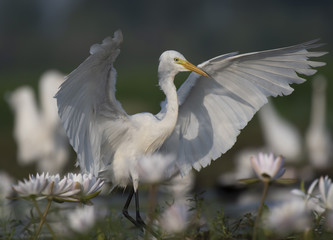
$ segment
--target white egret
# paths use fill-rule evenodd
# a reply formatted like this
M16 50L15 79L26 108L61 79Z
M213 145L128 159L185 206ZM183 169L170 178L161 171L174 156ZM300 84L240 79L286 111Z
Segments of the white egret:
M333 141L328 128L326 124L326 97L327 81L325 77L320 75L313 80L312 101L311 108L310 125L306 133L305 138L305 142L307 151L311 165L318 169L323 170L327 169L331 166L331 162L333 155Z
M263 134L268 150L272 152L281 154L286 157L286 161L292 162L296 162L300 159L302 151L302 140L301 135L297 128L285 119L280 116L274 107L274 106L270 101L258 111L258 114L263 132Z
M284 48L238 55L236 52L219 56L202 63L197 67L189 63L182 54L175 51L166 51L160 56L158 69L159 85L166 97L161 110L156 116L149 113L127 114L115 97L116 71L112 65L120 52L119 48L123 38L121 31L116 31L113 38L108 37L100 44L93 45L90 49L91 54L79 67L69 74L56 95L60 117L72 145L78 156L78 163L83 171L98 175L102 170L103 176L116 185L123 187L132 182L133 188L123 210L126 217L130 218L127 213L127 209L134 193L137 201L139 196L137 190L140 177L137 168L138 163L142 157L154 157L154 154L173 156L174 160L171 172L178 171L184 175L193 168L197 170L207 166L233 146L240 131L267 100L268 96L288 95L294 90L288 84L302 83L306 80L296 74L312 75L317 71L310 68L326 65L320 62L309 61L308 57L321 57L325 52L311 52L307 50L321 46L314 41ZM173 81L176 74L183 71L193 71L177 91ZM138 226L144 226L137 209L137 221L130 219Z
M57 173L63 169L69 157L69 146L67 138L62 126L61 127L60 119L57 113L57 107L55 99L53 97L61 83L64 81L64 76L56 71L48 71L41 76L39 83L40 107L37 106L37 102L33 90L30 86L21 86L8 96L8 101L15 114L14 135L18 148L18 160L20 164L24 165L32 163L36 161L38 171L54 173Z

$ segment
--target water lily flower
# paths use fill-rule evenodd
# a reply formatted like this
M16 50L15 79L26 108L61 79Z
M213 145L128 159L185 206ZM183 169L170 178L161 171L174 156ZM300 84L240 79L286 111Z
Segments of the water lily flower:
M74 196L81 191L79 190L81 189L73 189L73 184L74 184L73 180L69 179L65 177L61 179L59 174L55 174L57 175L52 175L48 177L48 184L42 192L42 195L55 197L58 201L74 201L76 200L72 197Z
M167 155L155 153L149 156L145 156L141 158L139 158L137 162L137 166L135 166L138 170L140 181L141 182L158 183L165 180L169 178L178 171L174 168L174 163L175 157L172 155Z
M183 199L179 199L176 201L170 206L165 210L159 219L159 222L162 229L167 233L179 233L185 230L188 226L190 222L191 213L190 208L190 207L187 200Z
M27 198L32 197L39 199L45 198L46 197L41 194L42 193L48 184L48 180L49 174L47 173L43 173L39 175L38 172L36 176L30 175L29 176L29 180L25 179L24 180L23 182L19 180L18 184L13 186L13 190L17 193L19 197L23 198Z
M29 180L19 181L18 184L13 186L13 190L17 193L19 198L33 198L39 200L44 198L51 197L55 201L61 202L66 201L72 201L76 202L89 200L99 194L104 183L101 179L93 177L91 174L76 174L70 173L65 177L61 178L59 174L53 175L49 175L49 173L38 174L38 172L36 176L30 175Z
M319 198L315 192L314 191L318 183L318 179L317 179L312 182L307 191L307 192L302 191L298 189L294 189L290 192L293 194L298 197L299 197L304 200L305 203L307 208L310 210L312 210L318 213L322 213L324 210L319 203Z
M327 176L323 177L321 177L319 181L319 188L321 200L324 208L327 209L333 210L333 187L332 180Z
M285 170L285 168L283 168L284 160L285 159L281 156L276 157L278 158L274 158L274 156L272 153L268 154L258 153L258 158L253 156L250 160L252 164L252 166L256 174L260 180L265 181L273 181L279 178L284 174Z
M103 187L104 182L99 178L94 177L92 174L81 174L68 173L67 178L73 181L73 189L80 189L79 194L81 198L88 200L98 195L101 191L102 185Z
M290 201L286 202L280 206L272 208L268 215L266 219L267 227L273 230L277 233L281 235L287 234L293 232L300 232L305 230L311 227L311 218L310 211L306 207L306 205L304 201L300 199L295 199Z
M70 225L71 229L77 232L84 233L88 232L94 225L96 221L96 219L95 210L93 205L91 206L84 205L83 207L79 207L77 208L73 211L68 213L69 227Z
M294 189L290 192L293 194L297 196L301 197L306 201L307 201L311 198L313 197L313 192L318 182L318 179L317 179L313 181L308 189L308 191L306 193L298 189Z

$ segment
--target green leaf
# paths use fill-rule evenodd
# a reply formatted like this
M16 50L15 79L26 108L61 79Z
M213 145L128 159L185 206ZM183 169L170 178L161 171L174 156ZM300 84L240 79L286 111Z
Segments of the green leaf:
M284 178L275 180L277 183L284 184L292 184L298 181L296 180L298 179L287 178Z
M300 188L302 192L306 193L305 184L303 179L301 182L301 184Z
M244 179L239 179L238 181L241 183L247 184L251 184L261 181L257 178L248 178Z
M89 200L90 199L96 197L98 195L100 195L98 194L102 191L100 190L96 192L86 196L85 198Z

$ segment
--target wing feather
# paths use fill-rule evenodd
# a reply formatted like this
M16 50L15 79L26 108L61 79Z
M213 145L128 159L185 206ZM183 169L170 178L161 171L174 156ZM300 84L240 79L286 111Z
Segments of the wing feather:
M312 75L317 71L311 68L325 65L325 63L308 60L312 57L321 57L326 52L311 52L307 50L323 46L316 40L289 47L272 50L236 55L238 53L232 53L219 56L198 65L213 78L205 78L195 73L191 74L178 90L178 98L180 107L178 120L175 130L160 149L160 153L174 153L177 157L177 166L184 175L192 168L198 170L209 165L211 161L219 157L233 146L239 133L258 110L267 102L269 96L288 95L294 90L289 85L295 83L299 84L306 81L297 74Z
M62 84L56 96L59 114L64 127L71 144L76 152L78 157L78 162L82 170L96 174L106 165L110 164L112 153L116 146L116 142L120 142L128 128L128 116L115 97L116 70L112 67L120 51L119 47L122 42L122 35L120 31L116 31L113 38L109 37L105 39L101 44L94 44L90 49L91 55L77 68L66 77L66 81ZM105 151L101 148L106 148L105 145L108 145L109 149ZM111 142L115 145L107 144Z

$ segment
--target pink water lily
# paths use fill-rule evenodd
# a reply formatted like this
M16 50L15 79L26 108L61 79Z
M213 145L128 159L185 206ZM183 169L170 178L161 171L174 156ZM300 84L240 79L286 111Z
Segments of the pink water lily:
M250 158L253 169L260 180L265 181L273 181L279 178L284 174L285 170L285 168L283 168L284 160L285 159L281 156L276 157L278 158L274 158L274 156L272 153L268 154L259 153L257 158L254 156Z

